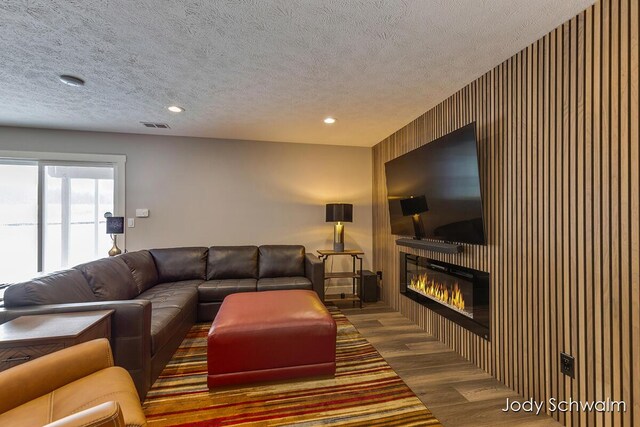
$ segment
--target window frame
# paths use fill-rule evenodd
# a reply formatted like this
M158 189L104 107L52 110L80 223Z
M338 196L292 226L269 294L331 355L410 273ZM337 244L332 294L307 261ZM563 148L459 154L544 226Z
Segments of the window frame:
M14 151L0 150L0 161L4 161L18 164L22 163L36 165L38 169L38 258L37 264L39 274L43 271L44 258L43 221L43 203L44 167L52 165L59 165L80 166L89 164L93 166L114 166L114 216L125 216L126 208L125 181L126 155L75 153L47 152L23 151ZM120 243L122 248L126 248L126 234L122 234Z

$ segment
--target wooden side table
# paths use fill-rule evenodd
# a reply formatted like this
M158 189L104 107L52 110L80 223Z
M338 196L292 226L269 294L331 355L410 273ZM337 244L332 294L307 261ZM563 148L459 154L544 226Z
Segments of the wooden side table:
M84 342L99 338L105 338L110 339L111 331L111 316L114 310L95 311L22 316L0 325L0 371L4 370L47 354Z
M352 294L347 295L343 298L339 295L327 295L326 290L327 286L325 286L325 302L341 302L346 301L359 302L360 308L362 308L363 258L364 252L357 250L334 251L332 250L318 250L319 257L323 262L323 267L325 267L327 259L332 256L342 256L347 255L352 257L352 271L336 272L326 273L326 267L325 270L325 281L340 278L348 278L352 279ZM359 260L359 269L356 268L356 265Z

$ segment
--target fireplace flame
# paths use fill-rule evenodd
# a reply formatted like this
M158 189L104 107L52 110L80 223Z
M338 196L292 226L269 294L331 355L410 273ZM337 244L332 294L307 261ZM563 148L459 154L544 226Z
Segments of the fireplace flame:
M464 311L465 307L465 303L463 295L459 287L459 284L456 282L450 287L428 277L427 273L422 273L411 279L409 287L415 291L431 297L446 304L456 308L459 310Z

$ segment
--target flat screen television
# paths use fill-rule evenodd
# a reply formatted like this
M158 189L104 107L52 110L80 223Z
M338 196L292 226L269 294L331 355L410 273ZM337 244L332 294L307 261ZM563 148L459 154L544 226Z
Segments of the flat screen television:
M386 179L391 228L392 234L404 236L415 236L459 243L485 244L485 234L483 220L483 208L479 175L475 121L457 130L390 161L385 163ZM417 224L423 229L418 230Z

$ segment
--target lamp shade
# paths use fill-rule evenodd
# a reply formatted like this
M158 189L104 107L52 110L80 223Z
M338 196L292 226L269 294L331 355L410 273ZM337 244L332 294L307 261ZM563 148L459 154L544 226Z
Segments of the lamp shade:
M326 222L353 222L353 204L336 203L326 204Z
M412 197L400 200L401 208L403 216L410 216L429 211L426 199L427 198L423 195L415 197Z
M124 234L124 217L115 217L111 216L106 218L106 234Z

